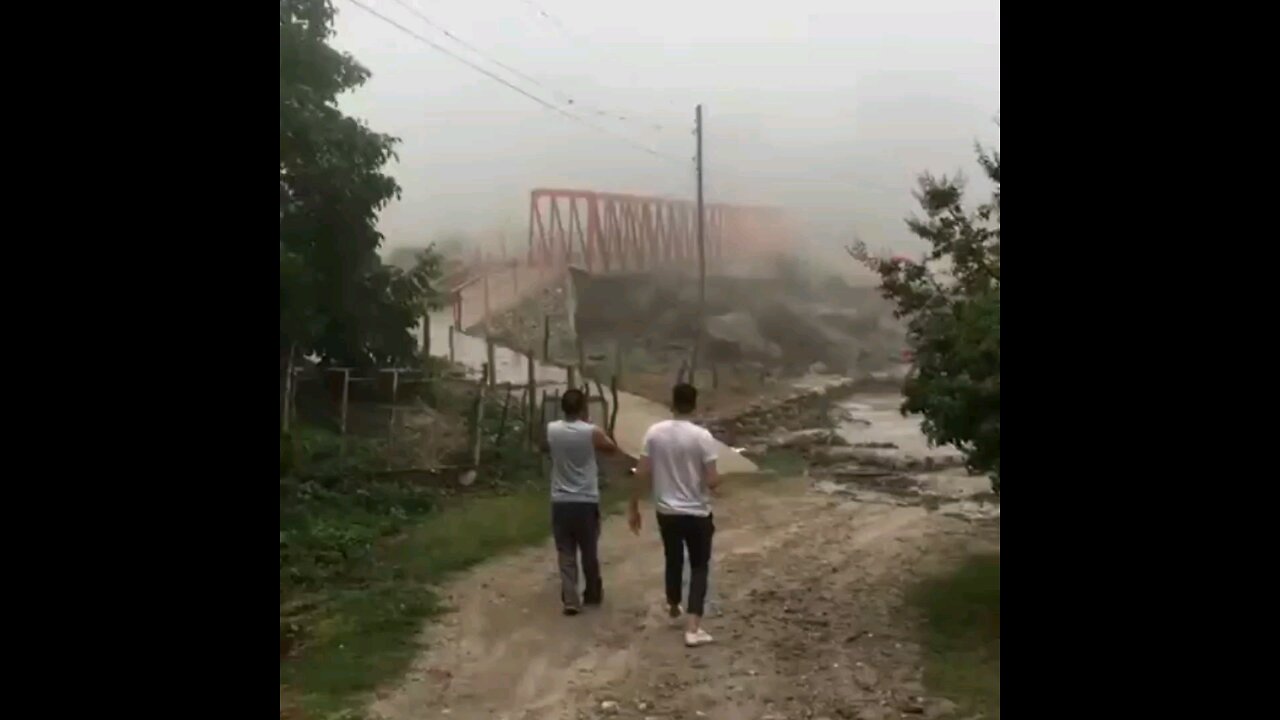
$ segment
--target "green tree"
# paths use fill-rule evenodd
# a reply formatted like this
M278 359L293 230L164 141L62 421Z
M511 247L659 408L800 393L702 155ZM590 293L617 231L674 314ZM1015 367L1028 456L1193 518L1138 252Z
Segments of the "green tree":
M952 444L964 453L969 470L991 474L994 491L1000 491L1000 158L998 149L988 154L980 146L977 150L980 165L994 185L992 198L971 212L962 207L964 179L921 175L916 196L925 216L906 220L910 231L927 242L930 249L920 261L872 256L860 240L849 248L850 253L880 275L882 294L896 304L896 315L907 322L908 342L914 355L914 366L905 383L903 413L921 413L924 433L935 444Z
M394 155L395 138L372 131L361 121L344 115L337 107L337 96L364 83L370 74L349 55L329 47L334 11L330 0L280 0L280 201L281 353L317 354L323 361L359 367L403 362L415 355L414 328L428 307L437 307L441 299L433 284L440 276L439 258L428 248L411 270L384 265L377 252L383 238L376 228L377 213L401 192L399 186L382 168Z

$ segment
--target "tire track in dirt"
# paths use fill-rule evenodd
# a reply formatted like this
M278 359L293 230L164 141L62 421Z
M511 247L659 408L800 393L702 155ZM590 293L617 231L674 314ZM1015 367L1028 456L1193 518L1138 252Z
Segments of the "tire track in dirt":
M617 516L605 522L601 543L605 591L605 606L571 619L560 615L554 553L549 544L483 564L445 589L454 610L422 633L423 651L401 683L380 693L369 714L388 720L447 717L534 720L593 718L782 718L837 717L870 720L926 713L936 716L946 705L922 698L918 653L896 610L907 582L969 542L999 542L994 532L923 509L848 501L807 491L805 480L741 480L716 503L717 533L712 572L720 613L705 622L718 643L691 651L683 647L679 630L663 612L661 544L649 516L639 538L632 536Z

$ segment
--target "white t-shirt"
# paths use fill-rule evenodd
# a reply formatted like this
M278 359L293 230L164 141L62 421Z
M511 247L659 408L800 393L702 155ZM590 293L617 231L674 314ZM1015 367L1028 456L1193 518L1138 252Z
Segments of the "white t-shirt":
M653 500L658 513L690 515L705 517L711 513L708 488L703 466L717 460L717 443L708 430L685 420L672 419L659 422L650 427L643 439L641 456L650 460L653 488Z

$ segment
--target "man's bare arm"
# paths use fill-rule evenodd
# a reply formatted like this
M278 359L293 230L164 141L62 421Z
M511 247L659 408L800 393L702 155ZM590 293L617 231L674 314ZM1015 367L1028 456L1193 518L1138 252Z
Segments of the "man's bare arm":
M717 460L712 460L704 464L704 475L708 488L713 491L717 489L721 482L721 478L718 472L717 464Z
M648 457L641 457L634 472L634 481L632 485L633 492L631 498L631 504L636 507L644 492L648 488L651 477L651 465Z
M639 461L634 473L631 496L628 511L628 522L633 533L638 533L641 526L641 518L639 510L639 502L644 492L649 486L651 479L651 465L648 456L642 456Z
M618 448L615 442L599 427L595 427L593 434L593 443L595 448L603 453L612 454L617 452Z

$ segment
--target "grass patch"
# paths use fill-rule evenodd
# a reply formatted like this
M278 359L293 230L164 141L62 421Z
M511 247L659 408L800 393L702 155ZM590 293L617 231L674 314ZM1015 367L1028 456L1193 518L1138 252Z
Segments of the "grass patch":
M960 567L945 575L925 581L915 588L908 599L924 618L925 685L929 692L957 703L961 714L981 713L995 720L999 719L999 667L1000 663L999 630L999 554L986 554L969 557Z
M386 538L368 551L365 567L330 580L329 586L318 590L319 607L307 618L307 630L297 653L281 664L281 678L306 718L325 718L349 709L362 695L405 670L418 649L415 638L424 620L443 609L433 588L450 574L465 569L496 554L540 541L548 535L549 515L546 489L530 487L508 495L455 498L428 516L407 524L402 533Z
M775 473L781 476L794 476L803 474L808 466L808 462L804 454L793 449L782 448L768 450L757 462L757 466L763 470Z
M303 428L296 443L300 463L286 462L282 443L280 555L281 591L281 717L314 720L361 717L358 708L371 691L402 674L420 649L416 640L425 620L444 610L435 588L450 575L499 554L546 540L550 533L549 496L541 456L523 449L523 426L510 417L502 447L486 446L478 479L466 489L451 481L433 482L379 473L387 467L385 442L348 438L344 452L335 436ZM629 491L628 483L615 481L604 484L602 502L605 510L614 511ZM498 413L486 410L485 434L491 440L496 431ZM453 400L460 411L470 412L466 402Z

